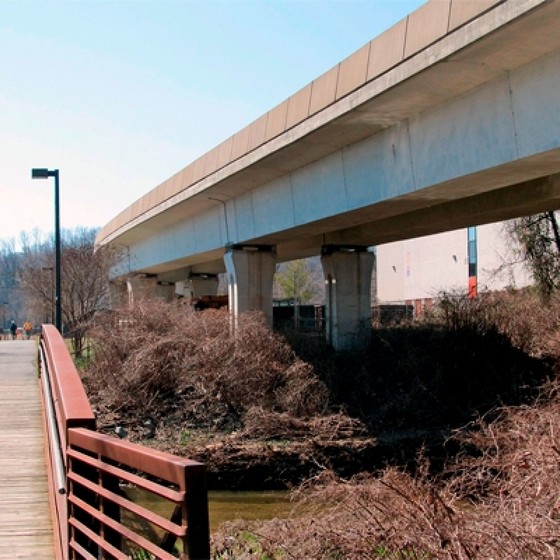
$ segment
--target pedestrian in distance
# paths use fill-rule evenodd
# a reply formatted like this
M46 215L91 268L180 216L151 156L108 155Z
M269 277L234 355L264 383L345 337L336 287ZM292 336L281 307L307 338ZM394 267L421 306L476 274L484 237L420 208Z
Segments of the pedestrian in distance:
M12 335L12 338L14 341L17 337L17 324L12 319L10 327L10 331Z
M26 339L28 340L30 339L33 327L32 323L28 320L24 323L24 325L23 327Z

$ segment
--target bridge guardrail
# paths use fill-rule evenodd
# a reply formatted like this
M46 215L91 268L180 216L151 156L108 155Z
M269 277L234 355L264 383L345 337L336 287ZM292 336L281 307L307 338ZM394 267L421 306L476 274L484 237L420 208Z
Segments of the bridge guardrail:
M46 440L46 452L51 506L55 536L55 553L58 560L111 558L125 559L148 553L153 558L164 560L178 558L206 559L210 556L206 469L203 464L96 432L95 417L81 381L64 341L53 325L42 325L39 357ZM149 498L149 506L140 505L126 494L132 488Z

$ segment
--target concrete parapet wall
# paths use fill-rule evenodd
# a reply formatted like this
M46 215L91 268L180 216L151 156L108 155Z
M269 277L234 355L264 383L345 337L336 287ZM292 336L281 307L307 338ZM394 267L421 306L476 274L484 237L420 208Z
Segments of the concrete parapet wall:
M258 119L199 158L135 202L109 222L102 230L98 238L101 242L119 229L165 201L296 126L408 59L451 32L496 6L509 0L431 0L373 40Z

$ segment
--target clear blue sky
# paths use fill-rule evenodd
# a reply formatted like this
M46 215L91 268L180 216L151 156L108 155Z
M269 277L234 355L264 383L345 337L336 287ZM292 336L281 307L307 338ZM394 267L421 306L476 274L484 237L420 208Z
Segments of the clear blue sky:
M61 223L64 228L101 226L141 196L313 80L424 3L422 0L0 0L0 239L18 238L21 231L53 231L53 180L30 180L31 167L60 168Z

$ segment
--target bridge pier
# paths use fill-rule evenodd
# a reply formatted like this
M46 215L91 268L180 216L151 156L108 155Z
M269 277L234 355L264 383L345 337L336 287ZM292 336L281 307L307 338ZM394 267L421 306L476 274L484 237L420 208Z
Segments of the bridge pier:
M121 278L111 281L109 285L109 292L111 307L114 308L124 305L132 305L135 300L146 298L154 298L161 297L161 288L158 284L157 277L153 276L139 275L130 275L123 279Z
M234 328L239 314L248 311L262 311L268 324L272 327L273 299L273 280L276 264L276 252L274 247L269 245L232 245L227 248L224 258L228 280L229 309Z
M371 328L371 278L375 259L375 255L362 246L341 246L330 245L323 246L321 260L325 279L326 295L326 334L327 342L337 350L348 350L366 344L369 339Z
M111 281L109 285L111 306L115 308L126 304L131 305L136 301L143 299L162 299L170 302L177 295L188 297L216 296L218 289L218 275L213 273L191 273L181 271L181 274L159 276L153 275L132 275L125 278ZM186 279L177 281L176 277Z
M144 299L166 299L167 286L161 286L159 285L157 276L140 274L140 275L126 277L126 283L129 305L132 305L136 301Z
M127 288L127 283L118 277L118 279L109 280L109 293L110 307L114 309L123 305L128 301Z
M190 274L189 279L192 293L192 297L212 296L216 296L218 292L218 285L219 283L217 274Z
M190 273L187 279L178 281L175 282L175 294L181 296L192 298L197 298L205 296L217 296L219 280L217 274L205 273Z

